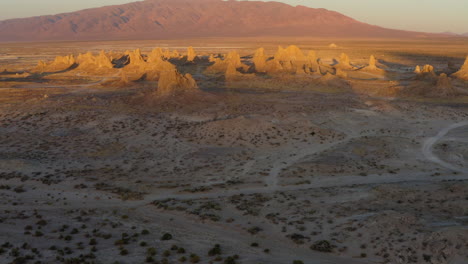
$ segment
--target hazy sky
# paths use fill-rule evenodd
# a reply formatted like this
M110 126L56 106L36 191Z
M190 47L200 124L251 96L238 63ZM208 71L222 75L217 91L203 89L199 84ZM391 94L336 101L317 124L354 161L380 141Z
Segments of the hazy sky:
M468 0L358 0L279 0L277 1L295 5L303 5L317 8L321 7L340 12L363 22L386 27L411 30L431 32L437 32L450 31L460 33L468 32ZM132 2L136 0L0 0L0 20L11 18L24 17L75 11L80 9Z

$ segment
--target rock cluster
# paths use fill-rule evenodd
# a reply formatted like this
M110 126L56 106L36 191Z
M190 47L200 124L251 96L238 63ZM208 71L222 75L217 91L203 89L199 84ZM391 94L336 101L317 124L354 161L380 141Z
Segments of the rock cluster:
M313 71L319 71L319 66L315 52L311 51L306 57L304 54L297 46L291 45L285 49L280 46L277 51L273 59L274 60L267 61L265 68L267 73L287 73L304 74L308 74Z
M93 54L89 52L85 54L80 54L77 58L77 62L79 66L79 69L90 71L96 70L99 69L112 69L113 65L110 58L108 57L104 51L101 51L98 56L94 56Z
M237 72L237 69L241 68L246 71L247 69L248 71L248 66L241 62L241 59L239 54L235 51L231 51L226 55L224 60L219 59L213 57L214 61L214 64L207 69L208 72L213 73L225 73L229 70L232 74L232 69L235 68Z

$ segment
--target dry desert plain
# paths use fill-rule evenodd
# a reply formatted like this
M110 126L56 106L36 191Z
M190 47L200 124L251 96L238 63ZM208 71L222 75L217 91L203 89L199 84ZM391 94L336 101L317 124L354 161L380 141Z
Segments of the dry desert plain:
M468 50L468 39L381 40L291 39L196 39L192 40L37 43L0 43L0 263L200 263L305 264L400 263L468 264L468 67L464 62Z

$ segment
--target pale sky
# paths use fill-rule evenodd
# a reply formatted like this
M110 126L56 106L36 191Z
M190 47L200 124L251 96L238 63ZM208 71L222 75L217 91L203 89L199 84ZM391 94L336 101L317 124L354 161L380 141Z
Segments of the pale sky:
M339 12L363 22L390 28L430 32L439 32L450 31L458 33L463 33L468 32L468 0L356 0L278 0L278 2L282 2L294 5L303 5L316 8L325 8ZM75 11L82 9L117 4L133 2L136 0L0 0L0 20L12 18L25 17Z

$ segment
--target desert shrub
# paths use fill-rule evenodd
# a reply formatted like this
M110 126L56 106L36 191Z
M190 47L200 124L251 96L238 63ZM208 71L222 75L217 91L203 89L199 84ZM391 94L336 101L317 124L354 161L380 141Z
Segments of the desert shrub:
M189 260L190 258L190 262L193 263L198 263L200 262L200 258L199 256L195 254L191 254Z
M210 256L221 255L221 248L219 244L216 244L213 248L209 250L208 255Z
M170 234L169 233L165 233L161 238L161 240L165 241L170 240L174 237Z
M323 252L332 252L332 246L329 241L325 240L321 240L314 243L311 247L311 249L316 251Z

